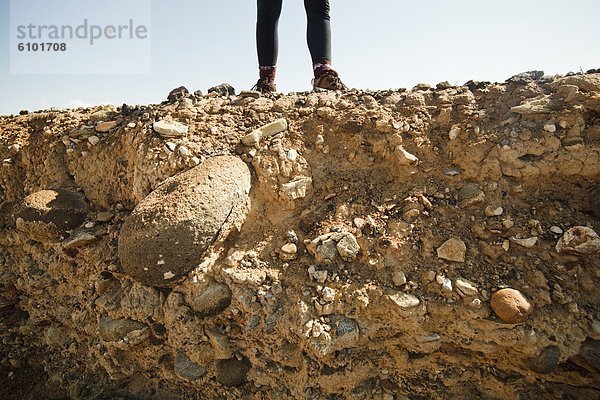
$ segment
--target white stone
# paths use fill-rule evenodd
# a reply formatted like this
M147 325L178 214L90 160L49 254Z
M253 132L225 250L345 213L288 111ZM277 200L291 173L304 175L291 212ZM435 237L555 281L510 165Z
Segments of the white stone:
M88 138L88 140L91 145L95 145L99 143L100 140L98 136L93 135Z
M312 179L310 177L300 176L296 176L290 182L286 183L281 186L281 192L283 196L289 198L287 199L293 200L306 197L307 188L308 189L312 183Z
M257 144L262 140L281 132L287 129L288 125L286 118L281 118L257 129L242 138L242 143L247 146L253 146Z
M563 232L563 231L560 227L556 226L552 226L551 228L550 226L550 231L556 234L562 234Z
M546 124L545 124L543 128L546 132L552 133L556 132L556 126L554 124L550 123Z
M161 136L166 138L171 137L179 137L184 135L188 133L188 126L178 122L174 121L161 120L153 123L153 130Z
M399 145L395 148L396 155L397 153L397 158L400 165L406 165L404 166L412 165L416 164L419 160L416 156L412 154L405 150L403 146Z
M286 158L291 161L295 161L296 160L298 156L298 152L294 149L291 149L287 151L287 153Z
M175 276L171 271L169 271L162 274L164 275L164 279L166 280L171 279Z
M172 142L168 141L166 143L165 141L165 146L169 151L173 152L176 148L176 144Z
M442 286L442 290L447 292L451 292L453 288L452 289L452 284L451 280L442 275L438 275L437 277L436 275L436 282Z
M281 247L281 249L282 251L287 254L296 254L297 252L297 246L293 243L288 243Z
M457 278L455 281L455 285L457 289L465 295L470 296L474 296L478 294L478 290L475 284L465 279L461 278Z
M336 293L335 289L328 287L324 287L321 292L321 297L324 301L329 302L333 301L335 298Z
M320 283L324 283L327 280L328 272L327 270L316 270L315 266L310 266L308 269L309 276L316 281Z
M453 126L449 132L449 139L452 140L456 139L459 135L461 131L460 127L455 125L456 126Z
M485 215L488 217L499 216L503 214L503 208L501 207L488 206L485 210Z
M402 309L410 309L416 307L420 304L420 300L416 296L401 292L388 296L392 301Z
M527 238L523 238L511 237L510 240L514 243L526 248L530 248L534 246L537 242L538 241L538 237L534 236L534 237Z
M190 153L189 152L188 148L184 146L180 146L178 151L181 156L186 156Z
M434 334L426 336L422 336L419 340L421 341L419 342L426 343L433 342L441 340L441 336L439 334L435 333Z

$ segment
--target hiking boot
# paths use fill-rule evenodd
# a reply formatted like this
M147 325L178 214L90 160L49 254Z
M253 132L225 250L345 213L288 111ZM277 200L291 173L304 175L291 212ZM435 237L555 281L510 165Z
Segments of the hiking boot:
M318 77L313 79L313 87L318 88L330 90L340 90L344 91L348 89L341 81L337 72L333 70L326 70Z
M270 79L266 77L259 79L252 89L258 91L262 93L272 93L276 91L276 85L273 80Z

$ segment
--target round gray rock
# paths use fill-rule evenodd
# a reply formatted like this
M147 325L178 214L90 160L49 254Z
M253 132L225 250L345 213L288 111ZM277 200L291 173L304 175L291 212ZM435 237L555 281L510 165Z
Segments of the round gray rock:
M196 380L200 378L206 374L208 370L205 366L196 364L191 361L187 354L183 352L178 350L175 358L174 365L174 369L177 375L184 379L192 381Z
M230 289L226 284L220 283L215 283L204 288L194 295L191 302L192 309L198 313L202 317L208 317L217 315L226 309L231 303L232 294Z
M233 387L240 386L246 379L246 375L252 366L249 360L244 356L240 361L236 357L225 360L218 360L215 364L215 376L217 381L221 384L227 387Z
M175 284L200 263L203 254L219 237L225 237L234 226L240 227L246 215L249 193L251 185L251 174L246 164L237 157L229 156L218 156L208 159L197 167L165 180L162 184L139 203L124 224L119 235L118 252L124 271L133 278L147 285L161 287L169 287Z
M546 346L541 352L538 356L530 359L528 363L531 370L541 374L547 374L553 372L560 361L561 352L559 347L555 346Z

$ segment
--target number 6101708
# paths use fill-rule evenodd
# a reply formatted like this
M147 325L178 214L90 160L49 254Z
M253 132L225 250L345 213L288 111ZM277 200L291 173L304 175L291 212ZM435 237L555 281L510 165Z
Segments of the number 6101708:
M40 51L42 52L46 51L48 52L52 51L56 52L61 51L66 51L66 43L48 42L39 42L41 43L33 42L29 42L27 43L18 43L18 51L36 52Z

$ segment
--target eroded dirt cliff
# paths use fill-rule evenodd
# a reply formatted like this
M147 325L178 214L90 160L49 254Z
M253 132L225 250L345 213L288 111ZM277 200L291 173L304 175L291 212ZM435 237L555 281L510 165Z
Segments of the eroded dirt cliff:
M181 89L160 105L54 110L0 117L0 325L0 398L278 399L592 399L600 396L600 189L600 73L550 77L534 72L517 75L502 84L471 82L462 87L420 85L411 90L276 94L190 95ZM250 191L234 180L221 185L219 165L205 160L228 155L242 160L252 175ZM199 190L176 174L196 168ZM178 264L170 267L166 254L173 250ZM137 220L121 231L135 207ZM275 121L262 136L253 130ZM125 266L118 253L129 256Z

